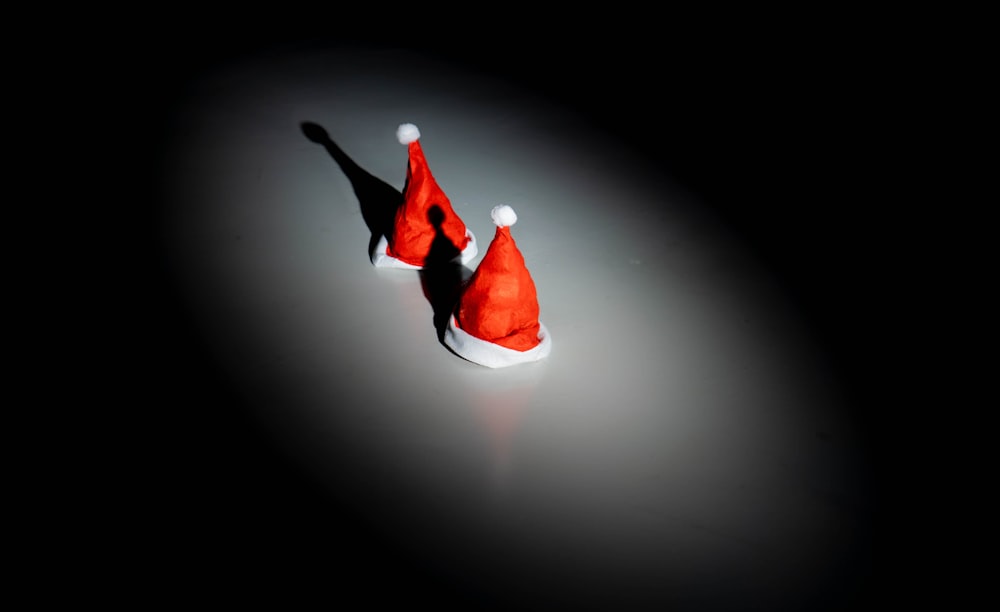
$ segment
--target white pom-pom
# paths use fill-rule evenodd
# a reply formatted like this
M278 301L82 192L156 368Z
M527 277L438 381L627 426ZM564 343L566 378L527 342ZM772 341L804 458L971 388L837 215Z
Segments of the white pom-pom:
M491 211L491 218L498 227L505 227L514 225L517 220L517 216L514 210L508 205L497 205Z
M409 123L405 123L400 125L397 131L397 138L401 144L406 145L419 139L420 137L420 132L416 125Z

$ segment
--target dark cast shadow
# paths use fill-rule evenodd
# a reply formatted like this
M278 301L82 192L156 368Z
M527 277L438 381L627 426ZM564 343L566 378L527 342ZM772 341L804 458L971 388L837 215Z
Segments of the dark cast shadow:
M358 199L362 216L371 234L368 250L368 254L370 259L381 236L387 236L391 230L395 214L404 199L400 191L363 169L346 154L330 137L324 128L314 122L301 122L302 133L312 142L323 145L348 178Z
M428 210L428 218L435 230L435 236L425 260L423 269L419 271L424 294L432 306L433 322L439 341L443 343L444 333L456 304L463 284L471 277L472 273L459 259L461 252L445 235L442 228L445 215L441 208L435 205Z

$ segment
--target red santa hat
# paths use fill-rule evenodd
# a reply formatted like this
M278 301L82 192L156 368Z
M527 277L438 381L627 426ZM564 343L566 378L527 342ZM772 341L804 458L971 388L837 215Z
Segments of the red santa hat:
M466 263L478 254L475 237L453 209L449 199L437 183L428 166L419 141L420 133L415 125L407 123L399 125L397 136L400 143L408 146L408 162L405 186L403 192L404 200L395 213L393 226L387 235L383 235L372 254L372 263L378 267L413 269L423 269L433 248L438 256L444 252L447 258Z
M492 208L491 217L497 227L495 235L478 267L462 290L457 304L444 335L444 343L461 357L484 366L496 368L539 360L549 355L551 348L551 339L547 329L539 320L539 308L535 285L523 257L509 231L518 218L510 206L502 205Z

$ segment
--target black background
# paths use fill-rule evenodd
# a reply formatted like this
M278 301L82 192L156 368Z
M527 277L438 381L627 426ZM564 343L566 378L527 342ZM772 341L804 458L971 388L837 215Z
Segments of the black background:
M446 13L371 11L350 6L294 13L291 8L208 13L178 8L153 14L115 16L114 27L64 39L73 57L57 88L85 118L71 133L53 128L46 145L56 144L74 170L73 190L100 238L89 243L94 273L76 287L93 295L99 285L116 298L95 305L76 358L90 367L77 389L103 406L96 414L74 416L109 439L88 450L101 459L97 467L68 469L84 486L71 502L94 512L61 525L70 545L66 564L87 564L97 555L116 559L102 577L82 579L78 589L103 593L124 582L151 598L186 598L202 589L221 597L289 596L321 592L348 600L475 609L502 602L440 569L424 567L379 534L376 515L362 515L315 484L275 449L244 415L243 401L212 359L178 298L155 240L159 148L178 90L205 70L270 48L388 46L417 50L504 78L567 104L634 147L714 208L778 276L811 322L848 388L854 413L865 425L872 458L874 548L859 553L858 563L871 575L860 591L818 593L816 606L902 601L901 586L919 563L912 553L930 548L929 537L911 538L912 517L900 516L897 504L915 478L899 471L899 386L913 376L902 356L912 347L908 293L920 255L907 235L919 215L900 195L895 150L906 138L896 90L910 69L910 48L893 36L900 22L887 15L747 12L691 15L666 11L544 15L508 6L484 6L477 17ZM57 102L44 125L62 125L73 117ZM86 159L98 151L110 162L96 168ZM29 73L46 82L52 73Z

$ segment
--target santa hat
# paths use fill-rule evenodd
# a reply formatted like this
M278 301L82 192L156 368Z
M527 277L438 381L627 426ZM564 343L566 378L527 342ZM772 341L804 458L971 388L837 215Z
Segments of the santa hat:
M525 265L525 261L509 231L518 218L510 206L502 205L492 208L491 217L497 227L495 235L478 267L462 290L444 335L444 343L460 356L468 360L488 367L497 368L538 360L548 356L551 350L551 339L547 329L539 320L539 309L535 284Z
M407 123L399 126L397 136L400 143L408 147L408 162L405 187L403 191L404 201L396 211L392 227L388 234L381 237L372 254L372 263L378 267L413 269L423 269L435 256L445 262L452 260L465 263L475 257L478 251L475 238L452 208L450 201L431 174L419 141L420 133L415 125Z

